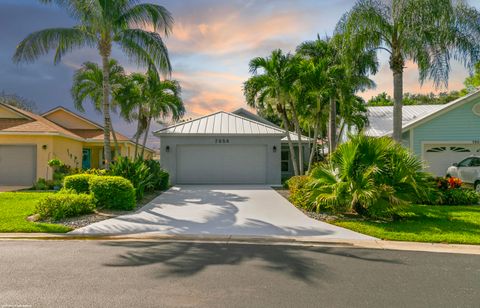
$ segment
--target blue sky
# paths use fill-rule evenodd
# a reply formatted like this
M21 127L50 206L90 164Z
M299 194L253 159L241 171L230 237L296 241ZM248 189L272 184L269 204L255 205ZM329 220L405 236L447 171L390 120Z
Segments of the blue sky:
M292 52L301 41L314 39L318 33L322 36L332 33L337 21L354 4L353 0L204 0L169 0L161 1L149 0L161 4L170 10L175 20L173 34L166 40L174 70L173 78L180 80L189 117L194 117L218 110L230 111L245 105L241 89L242 84L248 77L248 62L252 57L268 55L272 49L280 48ZM18 43L29 33L50 27L67 27L76 24L62 10L50 5L44 5L32 0L0 0L0 90L10 93L16 93L35 102L41 112L59 105L74 109L70 94L73 72L85 61L100 61L97 51L88 49L77 50L65 57L61 63L54 66L52 54L42 57L32 64L13 65L11 58ZM380 92L392 93L392 79L386 55L380 54L382 66L379 73L373 77L377 84L377 88L362 94L366 99ZM435 90L430 82L420 87L415 64L406 63L404 91L409 92L428 92ZM454 62L448 90L459 89L468 73L460 64ZM113 56L129 71L139 71L143 70L130 62L118 49L114 49ZM114 123L118 130L129 136L133 135L136 126L116 118ZM93 111L87 104L86 116L101 123L101 116ZM156 147L157 141L153 137L148 139L151 146ZM468 2L480 9L480 0Z

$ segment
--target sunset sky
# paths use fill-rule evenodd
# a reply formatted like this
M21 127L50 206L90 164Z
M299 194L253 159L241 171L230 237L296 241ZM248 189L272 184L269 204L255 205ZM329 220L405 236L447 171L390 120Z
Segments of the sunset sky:
M149 0L161 4L170 10L175 20L173 34L166 40L174 70L173 77L181 82L183 89L183 97L188 113L187 117L194 117L220 110L231 111L237 108L246 106L241 89L244 81L249 77L248 63L251 58L258 56L267 56L273 49L280 48L286 51L294 51L296 46L303 41L315 39L317 32L320 36L331 35L340 16L352 7L354 0L169 0L161 1ZM44 56L34 63L15 65L11 60L16 45L29 33L46 28L71 26L75 24L62 10L50 5L41 5L37 1L19 0L0 0L0 91L17 94L34 101L41 112L59 105L74 109L70 93L73 73L85 60L100 62L95 49L82 49L67 55L59 65L53 65L53 55ZM392 93L392 79L386 55L380 53L381 70L374 78L378 88L361 94L366 99L380 92ZM407 63L404 90L408 92L425 92L436 91L430 82L420 87L415 64ZM459 89L469 72L460 65L454 62L448 90ZM119 50L115 48L113 55L129 72L143 70L130 62ZM113 124L122 132L129 136L133 135L136 126L117 119ZM86 116L101 123L101 116L88 107ZM480 0L471 0L470 4L480 8ZM155 137L149 139L151 146L156 147Z

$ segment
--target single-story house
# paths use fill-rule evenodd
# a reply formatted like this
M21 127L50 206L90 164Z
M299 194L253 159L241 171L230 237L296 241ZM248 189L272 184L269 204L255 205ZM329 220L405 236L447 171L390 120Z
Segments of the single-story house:
M282 178L292 174L292 166L287 144L285 131L279 127L256 115L244 109L240 109L231 113L221 111L189 121L170 126L153 133L160 138L160 159L162 167L169 171L172 184L269 184L276 185L280 184ZM304 149L304 161L308 162L310 139L302 135L302 142ZM292 138L295 142L299 139L292 133Z
M0 104L0 185L31 185L39 178L52 179L52 171L48 164L49 159L57 158L73 168L81 168L86 169L103 167L103 127L63 107L58 107L40 115L5 104ZM135 144L128 137L116 132L120 150L122 156L133 157ZM155 151L145 148L146 157L153 157ZM112 137L112 148L114 146Z
M457 163L466 157L475 154L480 154L480 91L468 95L443 105L409 105L403 107L402 117L403 129L402 143L425 162L425 170L439 176L444 176L447 168L453 163ZM391 136L393 127L393 107L389 106L381 107L368 107L369 126L365 130L365 135L376 136Z

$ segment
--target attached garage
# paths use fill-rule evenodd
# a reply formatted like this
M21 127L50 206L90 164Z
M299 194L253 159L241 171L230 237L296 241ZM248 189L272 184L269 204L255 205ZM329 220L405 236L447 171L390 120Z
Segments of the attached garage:
M227 144L223 145L181 145L177 147L177 184L267 184L267 172L266 168L267 156L267 145L236 145Z
M20 186L18 185L30 186L35 182L36 176L36 145L0 145L0 185L5 186Z
M443 176L445 175L446 169L454 163L458 163L465 158L474 154L479 154L480 149L479 145L468 144L464 143L455 144L451 143L437 143L433 144L425 144L423 157L427 165L426 170L436 175Z
M226 112L218 112L211 115L169 127L154 133L160 138L160 149L161 165L170 173L172 184L281 184L281 138L285 136L282 129Z

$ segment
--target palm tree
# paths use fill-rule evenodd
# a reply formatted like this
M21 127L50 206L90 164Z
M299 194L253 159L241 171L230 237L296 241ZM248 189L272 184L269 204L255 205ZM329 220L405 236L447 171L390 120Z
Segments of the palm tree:
M169 116L175 121L178 121L185 113L185 108L181 96L181 87L177 80L160 80L154 71L149 70L147 73L147 92L145 106L146 104L146 120L147 120L144 137L143 144L141 151L140 157L143 157L147 139L151 125L152 119L156 119L165 118Z
M275 111L281 116L289 147L290 155L294 170L294 175L299 175L302 169L298 165L292 141L290 135L290 128L288 116L288 112L292 105L290 94L292 86L296 79L298 74L298 70L292 63L292 54L285 54L279 49L273 51L269 57L258 57L251 60L249 64L250 72L254 75L244 83L244 93L248 105L254 107L261 106L264 110L267 105L269 109ZM262 69L262 73L258 72Z
M480 55L478 42L480 37L479 12L462 1L444 0L425 0L421 1L413 0L385 1L375 0L359 0L350 11L343 16L337 25L336 32L343 33L346 44L356 49L373 50L385 50L390 56L389 65L393 74L394 102L393 137L397 142L401 141L402 133L403 73L406 60L410 60L418 64L420 83L432 78L436 86L442 83L447 87L450 68L449 60L452 56L471 68L478 60Z
M102 113L103 91L103 70L96 63L90 62L86 62L74 73L73 84L71 90L72 95L76 109L84 113L83 103L87 100L91 101L96 111ZM109 64L109 69L110 95L112 96L111 109L115 112L116 106L115 93L123 83L125 78L125 73L123 67L119 65L115 59L110 59ZM119 147L115 132L113 125L110 121L110 129L114 140L116 152L120 153Z
M111 158L110 139L110 117L109 62L113 43L117 43L122 50L133 60L139 64L151 67L160 73L170 73L171 67L167 49L158 30L166 36L170 33L173 22L170 12L160 5L145 3L137 4L137 0L78 0L74 1L60 0L41 0L45 3L53 3L65 9L69 15L78 21L77 25L71 28L55 28L38 31L28 35L17 47L13 58L14 62L31 62L50 51L55 49L54 64L59 63L65 54L81 47L90 47L97 48L102 60L103 80L103 91L104 141L105 167L108 170ZM143 30L151 26L153 31Z
M375 53L367 51L351 51L348 46L343 44L343 39L339 34L331 38L322 39L319 37L314 41L306 41L297 47L297 53L304 58L311 62L310 67L302 70L304 72L310 72L310 78L311 78L318 96L318 108L322 107L320 103L322 100L327 99L329 103L329 118L328 131L329 153L331 153L336 149L337 139L337 115L338 117L337 105L350 104L358 91L362 91L367 88L371 88L376 85L368 78L368 74L372 73L376 73L378 65Z
M181 88L177 80L160 80L155 71L149 70L146 74L138 73L132 73L126 80L122 87L119 89L117 98L119 103L122 107L122 114L128 121L137 120L137 128L135 136L136 143L134 156L137 158L139 141L142 134L144 134L143 147L141 148L140 157L143 157L147 139L152 120L171 116L172 120L177 121L185 114L185 108L181 96Z

